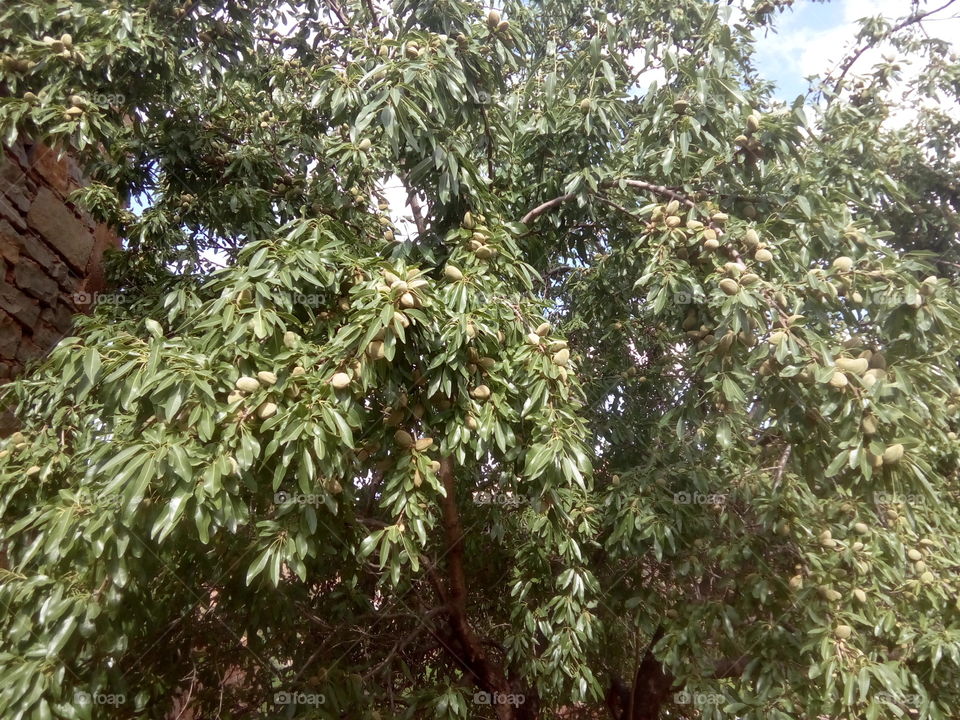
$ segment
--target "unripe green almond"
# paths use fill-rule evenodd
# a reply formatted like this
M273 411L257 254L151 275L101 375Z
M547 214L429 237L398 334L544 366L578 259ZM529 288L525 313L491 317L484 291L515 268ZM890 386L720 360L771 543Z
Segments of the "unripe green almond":
M848 272L852 269L854 262L852 258L845 256L840 256L833 261L832 267L836 270L842 272Z
M579 106L580 110L585 112L591 109L591 101L589 98L585 98L580 101Z
M275 373L268 371L261 371L257 373L257 377L260 382L266 385L273 385L277 383L277 376Z
M505 32L509 27L509 21L503 20L497 24L496 29L499 32Z
M729 217L726 213L720 212L716 212L710 216L710 221L719 225L726 223Z
M235 386L238 390L249 393L256 392L260 387L260 382L255 378L247 376L242 376L235 382Z
M839 639L844 640L848 639L853 635L853 630L851 626L847 625L838 625L834 630L835 637Z
M358 149L365 152L371 148L372 143L369 138L363 138L358 144Z
M854 524L853 528L856 533L860 535L865 535L869 533L870 528L866 523L858 522Z
M496 359L489 357L483 357L479 359L479 366L485 370L490 370L494 368L496 364Z
M760 243L760 239L759 235L755 229L751 228L746 231L744 240L747 247L752 248L756 248Z
M700 221L696 220L688 220L686 223L686 227L691 230L696 231L702 230L704 228L704 224Z
M836 358L835 365L841 370L852 373L856 375L862 375L868 370L868 360L863 358L852 359L850 358Z
M746 123L746 127L749 132L753 133L759 131L760 121L760 117L757 113L753 113L747 116Z
M920 576L920 581L925 584L930 584L934 582L936 578L932 572L928 571L924 571Z
M536 332L531 332L526 335L527 344L536 345L540 344L542 338Z
M864 299L861 293L855 291L849 296L852 302L857 305L861 305Z
M416 300L413 294L409 292L404 292L399 299L399 303L401 307L406 308L413 308L416 304Z
M35 475L39 473L41 469L38 465L31 465L26 471L26 476L31 476Z
M547 335L551 332L552 327L549 322L543 322L534 331L538 336L543 337Z
M835 372L829 381L829 384L833 387L838 389L846 387L848 384L848 380L845 374L841 372Z
M431 471L435 474L440 471L441 465L439 461L435 460L430 463L430 467Z
M475 221L470 211L467 211L464 215L462 225L465 229L469 230L473 230L475 227Z
M549 349L554 352L568 347L568 343L564 340L554 340L549 343Z
M336 389L344 389L350 385L351 381L350 376L344 372L336 372L330 379L330 385Z
M703 232L703 237L706 242L712 240L716 241L718 239L718 235L716 231L712 228L706 228Z
M678 216L674 215L670 215L665 218L665 225L670 228L674 228L679 227L682 223L682 219Z
M858 542L854 542L852 546L851 546L854 551L858 552L864 549L865 545L861 542L857 541Z
M570 357L570 353L569 349L565 348L560 350L559 350L552 356L552 360L553 364L560 366L566 366L569 362Z
M668 202L664 209L665 214L669 216L677 213L680 207L680 203L678 199L673 199Z
M898 443L888 447L884 450L882 458L884 464L889 465L897 464L900 461L904 454L904 446Z
M756 251L754 255L754 259L758 262L764 263L772 261L773 257L772 253L768 249L762 248Z
M825 599L830 601L834 601L838 600L842 597L840 593L825 585L818 587L819 594Z
M466 418L465 423L466 427L471 430L477 430L479 426L478 422L475 417L468 415Z
M499 24L501 20L501 15L496 9L492 9L488 11L486 20L487 24L491 29L496 28Z
M284 332L283 341L283 345L289 349L292 349L296 347L299 341L299 337L296 332L290 331Z
M301 366L295 366L292 370L291 374L293 377L297 377L305 375L306 373L305 369Z
M740 281L742 285L747 286L751 286L759 282L761 279L759 276L753 273L748 273L743 275Z
M913 548L912 548L907 551L907 555L910 560L916 562L922 560L923 556L921 552Z
M832 538L822 538L820 541L820 545L823 547L832 549L837 547L837 541Z
M444 269L444 274L446 278L454 282L459 281L463 279L463 273L459 269L452 265L446 265Z
M719 281L719 287L725 295L731 296L737 294L740 289L739 283L735 280L729 278L725 278Z
M230 404L240 401L245 397L244 393L243 393L238 390L234 390L229 393L227 397L227 403Z
M497 254L497 249L490 246L484 245L475 249L475 256L480 259L485 260L489 259Z
M716 239L706 239L703 243L704 249L708 251L716 251L720 246L720 242Z
M864 603L867 601L867 597L866 592L859 588L857 588L852 591L852 595L855 600L860 603Z
M951 431L946 434L948 440L952 441L956 441L958 437L957 433L952 431Z
M262 419L266 419L271 417L276 414L278 407L274 402L265 402L258 407L257 412L257 416Z
M791 577L789 581L789 587L794 590L801 589L803 585L803 576L798 574Z
M394 440L395 444L404 449L408 449L415 446L415 442L411 434L406 431L401 429L396 431L394 435Z
M376 360L383 358L385 353L384 348L384 342L377 340L373 340L367 347L366 352L368 356Z
M470 395L475 399L480 400L485 400L489 398L491 394L489 387L485 385L480 385L470 391Z

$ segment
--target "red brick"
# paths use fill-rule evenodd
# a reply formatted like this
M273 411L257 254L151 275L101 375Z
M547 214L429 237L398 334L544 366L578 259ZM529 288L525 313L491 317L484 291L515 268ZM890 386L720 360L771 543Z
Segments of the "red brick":
M29 192L26 186L26 177L22 168L8 157L4 157L3 163L0 167L0 193L22 213L26 213L29 209L31 201L28 196Z
M82 272L86 269L93 245L93 237L67 206L47 188L41 188L27 216L28 223L41 234L48 243L64 257L72 267Z
M44 353L42 349L28 338L23 338L20 345L15 359L21 363L25 363L33 359L41 357Z
M55 303L59 293L59 288L56 281L49 276L46 269L28 259L22 258L14 268L15 282L19 288L50 305Z
M21 244L19 235L7 221L0 220L0 256L13 263L17 262L20 256Z
M21 213L2 195L0 195L0 220L5 220L19 230L25 230L27 226Z
M13 317L0 310L0 359L11 359L15 357L22 337L22 329L20 325Z
M63 333L52 327L40 321L33 329L32 340L40 349L44 354L51 350L63 337Z
M27 327L32 327L39 317L40 311L37 301L24 294L4 280L0 278L0 308L14 317Z
M72 329L73 313L72 308L64 302L59 301L54 306L43 310L40 317L41 321L56 328L62 336L66 335Z
M76 187L71 178L66 156L62 155L57 151L39 144L33 146L28 152L30 169L41 177L44 184L60 193L64 197Z

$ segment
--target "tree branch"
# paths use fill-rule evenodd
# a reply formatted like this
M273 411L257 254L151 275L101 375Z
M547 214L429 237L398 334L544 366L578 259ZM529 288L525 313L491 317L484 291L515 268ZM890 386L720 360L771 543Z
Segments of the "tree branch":
M838 93L848 72L864 53L892 35L909 26L920 22L927 17L943 10L953 4L957 0L949 0L944 4L932 10L921 12L917 12L907 17L888 31L871 39L845 60L840 68L840 74L833 87L832 92L834 96Z
M665 186L634 179L607 180L600 185L604 188L612 187L622 184L629 187L654 193L677 201L691 209L696 206L693 200L682 193ZM527 212L520 221L526 225L541 215L576 197L576 193L568 193L547 201ZM625 208L618 205L609 199L595 194L601 201L613 206L631 216L636 217Z

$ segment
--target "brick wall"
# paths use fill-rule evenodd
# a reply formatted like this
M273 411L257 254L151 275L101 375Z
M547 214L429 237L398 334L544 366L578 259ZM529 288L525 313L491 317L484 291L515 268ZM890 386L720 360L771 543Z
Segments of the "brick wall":
M42 145L21 141L11 147L5 147L0 165L0 384L9 380L30 360L46 353L70 330L72 316L87 309L91 295L103 288L102 257L106 248L118 246L118 238L106 227L95 223L91 217L66 200L68 194L82 183L82 176L75 162ZM12 421L8 415L0 418L0 432Z

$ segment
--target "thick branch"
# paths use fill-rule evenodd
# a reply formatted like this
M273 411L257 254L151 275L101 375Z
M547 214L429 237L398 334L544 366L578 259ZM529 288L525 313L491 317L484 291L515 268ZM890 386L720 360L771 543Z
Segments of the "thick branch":
M612 180L602 183L601 187L612 187L622 183L625 186L654 193L677 201L690 208L695 208L695 203L685 195L677 191L662 185L655 184L640 180L623 179L621 180ZM545 202L529 211L520 221L526 225L541 215L576 197L576 193L568 193ZM629 211L613 203L609 199L598 196L605 204L613 204L616 208L634 216Z

